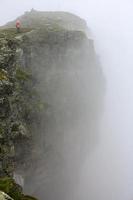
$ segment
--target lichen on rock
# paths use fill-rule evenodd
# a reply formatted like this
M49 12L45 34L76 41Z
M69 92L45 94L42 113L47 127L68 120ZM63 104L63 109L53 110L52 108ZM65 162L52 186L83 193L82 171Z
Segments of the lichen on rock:
M33 117L35 118L36 113L32 111L37 107L36 105L39 100L39 97L36 98L36 93L31 94L33 89L33 81L31 73L27 70L22 67L19 62L20 52L20 39L17 39L16 34L14 29L8 30L0 30L0 189L2 192L0 193L1 197L0 198L6 199L8 194L14 200L22 200L35 199L29 196L25 196L22 194L22 190L20 186L16 184L13 178L14 171L18 169L23 170L29 165L28 157L32 151L32 137L31 124L29 123ZM32 102L30 101L32 98Z

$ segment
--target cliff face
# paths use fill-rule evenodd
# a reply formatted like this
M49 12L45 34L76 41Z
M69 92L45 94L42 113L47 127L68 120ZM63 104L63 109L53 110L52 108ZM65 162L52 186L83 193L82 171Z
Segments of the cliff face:
M38 107L33 105L38 103L38 98L34 99L36 100L31 99L35 96L32 92L33 88L33 81L32 76L28 70L21 67L19 61L21 49L20 41L16 37L15 39L16 34L14 30L4 30L0 32L0 190L7 193L15 200L20 199L30 200L35 198L23 196L22 192L21 187L16 184L11 178L15 177L14 176L14 172L20 170L21 172L25 170L29 165L29 156L32 150L31 146L32 142L32 128L31 123L28 122L32 120L32 118L37 115L37 111L32 112L34 106L34 111ZM6 195L3 193L1 193L1 198L6 199Z
M84 21L75 16L65 13L44 13L33 11L21 17L22 23L26 26L18 36L13 28L6 30L1 30L1 38L0 45L2 46L0 59L1 95L1 133L2 155L2 159L1 176L5 176L5 173L14 177L19 184L24 181L24 190L39 197L41 199L71 199L76 188L79 178L79 174L86 156L96 142L98 122L102 104L104 89L104 80L100 65L94 50L93 40L88 39L85 33L87 29ZM14 22L7 25L13 27ZM4 152L4 147L8 152L8 154Z

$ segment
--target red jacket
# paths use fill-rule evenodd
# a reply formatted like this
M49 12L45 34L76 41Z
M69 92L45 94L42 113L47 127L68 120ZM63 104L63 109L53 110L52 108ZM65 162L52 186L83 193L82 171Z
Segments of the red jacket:
M16 28L20 28L21 24L20 26L20 21L18 19L16 23Z

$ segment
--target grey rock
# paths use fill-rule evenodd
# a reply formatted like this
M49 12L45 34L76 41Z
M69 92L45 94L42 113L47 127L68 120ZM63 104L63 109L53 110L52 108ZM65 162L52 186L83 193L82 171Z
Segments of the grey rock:
M5 193L1 191L0 192L0 200L14 200L12 198Z

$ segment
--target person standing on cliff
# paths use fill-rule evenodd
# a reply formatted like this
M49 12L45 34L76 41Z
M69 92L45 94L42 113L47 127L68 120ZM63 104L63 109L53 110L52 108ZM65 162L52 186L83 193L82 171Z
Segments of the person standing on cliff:
M17 33L21 33L20 32L21 25L19 19L18 21L17 19L16 24Z

